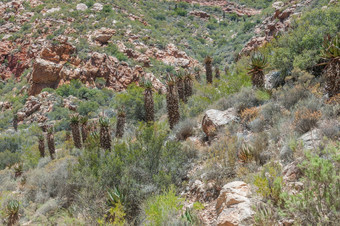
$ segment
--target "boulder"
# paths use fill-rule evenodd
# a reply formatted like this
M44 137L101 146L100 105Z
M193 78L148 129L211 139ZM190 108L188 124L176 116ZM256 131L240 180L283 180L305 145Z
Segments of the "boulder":
M217 225L220 226L245 225L251 225L253 221L253 217L254 213L251 202L249 198L251 194L250 187L249 185L241 181L235 181L224 185L216 202Z
M235 109L231 108L225 111L222 111L211 109L207 111L206 112L203 118L202 123L202 128L205 134L209 137L216 135L217 130L222 127L234 121L238 121L237 113Z
M313 130L308 132L301 136L298 140L303 142L304 148L304 149L308 150L317 149L321 141L322 135L320 129L315 129Z
M48 87L52 88L56 88L58 84L60 79L59 74L63 66L63 65L48 61L45 60L40 58L37 58L33 66L33 68L30 80L31 86L29 90L29 95L35 95L39 93L44 88Z
M104 28L104 27L99 30L95 31L93 37L94 35L94 39L102 44L104 44L108 42L110 38L114 35L116 31L114 29Z
M81 11L86 11L88 8L86 4L82 3L78 4L77 3L76 10Z
M277 10L280 10L284 5L285 4L281 1L276 1L278 2L274 2L272 5L273 8Z
M60 7L55 7L57 8L52 8L48 10L47 10L45 14L48 14L60 11Z
M285 145L280 151L280 161L281 159L284 163L288 163L292 161L293 159L293 152L291 148L289 146Z
M95 11L101 11L103 9L103 5L99 3L95 3L92 7L92 10Z
M281 77L281 72L279 71L273 71L265 75L265 88L269 90L274 89L278 87L284 83L284 79L282 75Z

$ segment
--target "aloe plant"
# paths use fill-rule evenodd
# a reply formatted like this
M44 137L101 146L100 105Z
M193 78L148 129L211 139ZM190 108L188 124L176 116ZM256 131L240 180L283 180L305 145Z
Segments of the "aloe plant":
M252 55L251 60L250 66L248 74L251 75L251 79L252 81L253 87L262 88L264 87L264 74L263 70L267 67L267 61L266 57L262 54L258 52L257 52Z
M72 132L73 142L74 140L74 145L75 147L80 149L82 147L81 136L80 137L79 123L80 119L78 114L75 114L71 116L70 123Z
M145 116L146 122L153 122L154 120L154 108L153 91L153 87L151 82L150 81L146 81L144 84L145 89L144 96L144 100Z
M19 219L19 215L20 205L19 201L15 200L11 200L7 203L6 207L5 212L7 219L7 224L8 226L12 226L16 225L16 224Z
M322 53L324 58L326 62L324 63L326 66L324 70L323 75L325 79L325 90L329 97L337 96L340 92L340 38L340 34L339 32L336 36L332 37L329 35L325 37L323 47L323 51Z
M213 74L212 69L212 63L213 59L209 56L208 55L205 59L204 64L205 62L206 73L206 77L207 83L210 83L211 85L213 77L212 72Z
M109 128L109 120L106 118L103 117L99 119L100 127L100 144L103 149L110 150L111 148L111 136Z
M170 127L170 129L173 129L175 125L179 122L180 117L179 108L179 104L178 93L173 77L170 75L168 75L167 88L167 93L166 97L167 107L168 116Z

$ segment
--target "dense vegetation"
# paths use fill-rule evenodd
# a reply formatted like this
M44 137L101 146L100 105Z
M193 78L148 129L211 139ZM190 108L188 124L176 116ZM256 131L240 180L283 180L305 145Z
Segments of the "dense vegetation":
M197 225L201 223L200 211L204 211L205 205L197 201L189 208L184 209L186 201L180 194L197 179L206 184L212 182L219 188L231 181L242 180L251 185L261 202L257 205L254 219L255 225L273 225L283 219L294 219L296 224L336 225L340 215L339 140L340 136L339 69L339 5L333 5L321 10L315 7L326 5L328 1L312 1L299 18L295 17L289 32L280 35L250 55L234 61L236 55L253 34L253 29L267 13L273 12L270 1L233 1L263 10L260 15L249 17L238 17L230 13L219 22L215 17L205 20L188 15L189 10L198 9L221 18L223 14L220 8L179 3L176 9L173 3L166 1L106 1L103 10L91 17L83 17L92 13L91 8L95 2L91 0L84 1L46 1L35 9L25 4L26 9L36 12L31 21L42 18L41 9L60 6L62 13L53 13L49 16L54 19L73 17L72 27L78 32L74 36L105 26L109 27L116 20L117 34L113 37L114 41L124 40L125 27L144 37L143 42L163 49L169 43L174 43L207 68L206 72L178 70L154 59L149 69L166 84L167 93L155 92L149 80L137 85L132 83L125 91L118 93L106 88L101 80L96 81L96 87L88 88L78 80L74 80L55 89L45 88L54 107L47 115L47 123L18 124L17 131L15 114L24 107L28 97L24 90L30 69L25 70L19 81L12 79L0 82L0 101L10 101L12 108L0 113L0 216L4 224L12 225L16 222L32 222L36 224L98 225L163 225L171 222L177 225ZM209 109L227 110L234 107L239 120L214 133L215 137L207 137L200 127L204 112ZM102 48L88 45L87 41L81 38L75 43L79 57L86 58L91 51L104 52L132 65L137 63L127 57L112 43ZM282 168L294 162L301 172L300 182L304 185L295 195L288 191ZM43 28L24 26L10 38L18 39L29 33L38 38ZM276 71L281 82L271 89L265 89L265 74ZM121 10L113 11L111 5L135 15L143 15L149 26L145 26L139 22L125 19L126 13ZM312 131L320 133L319 144L305 145L302 137ZM66 10L81 2L85 3L90 8L84 12ZM63 101L69 98L77 108L76 112L64 107ZM51 39L65 31L65 24L46 37ZM213 67L221 70L217 77ZM168 73L166 78L159 76Z

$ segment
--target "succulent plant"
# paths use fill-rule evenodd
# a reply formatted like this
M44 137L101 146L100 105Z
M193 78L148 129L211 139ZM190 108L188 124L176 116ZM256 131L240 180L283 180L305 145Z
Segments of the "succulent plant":
M54 134L54 130L53 126L49 126L51 127L47 128L47 142L50 155L50 156L52 160L55 159L55 147Z
M328 95L330 98L335 96L340 93L340 33L339 33L333 37L329 35L325 37L323 47L323 58L327 61L324 63L326 66L324 70L323 75L325 79L325 90Z
M82 140L84 144L86 140L89 132L89 129L87 123L88 125L88 117L84 116L86 117L82 117L80 120L81 126L81 130Z
M123 108L118 110L117 118L116 133L116 137L119 138L123 137L125 128L126 116L126 114Z
M38 140L39 144L38 146L40 155L41 158L45 157L45 142L43 134L39 134L38 136Z
M262 88L264 87L264 74L263 70L267 67L267 60L265 56L259 52L257 52L252 55L251 60L250 66L248 74L250 73L253 86L253 87Z
M206 77L207 83L211 83L210 84L212 83L213 76L212 72L213 74L212 69L212 63L213 59L209 56L208 55L205 59L204 64L205 62L206 73Z
M184 102L186 102L185 97L184 88L184 84L183 80L184 76L184 72L181 70L177 72L176 77L176 85L178 93L179 99L183 101Z
M174 84L172 76L169 75L168 77L167 88L167 94L166 98L167 106L168 117L169 119L170 129L173 129L175 125L179 122L180 117L179 110L179 106L178 91L177 91L175 83Z
M187 72L184 78L184 90L185 100L187 101L190 96L192 96L193 92L193 76L188 72Z
M16 225L16 224L19 219L19 215L20 205L19 201L15 200L11 200L7 203L6 207L5 212L7 219L7 224L8 226L12 226Z
M73 114L72 116L71 114L70 124L72 132L73 142L74 140L74 145L75 147L80 149L82 146L81 138L80 134L79 125L80 118L78 114Z
M146 81L144 84L145 89L144 96L144 102L145 114L145 118L147 122L153 122L154 120L154 108L153 91L153 87L151 82L150 81Z
M109 128L109 120L106 118L102 117L99 119L100 129L100 144L103 149L110 150L111 148L111 136Z

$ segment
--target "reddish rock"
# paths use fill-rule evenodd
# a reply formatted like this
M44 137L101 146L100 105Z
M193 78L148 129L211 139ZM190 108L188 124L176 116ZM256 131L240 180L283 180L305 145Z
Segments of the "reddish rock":
M193 11L189 12L189 15L195 16L203 19L209 19L210 17L211 16L207 13L203 11Z

